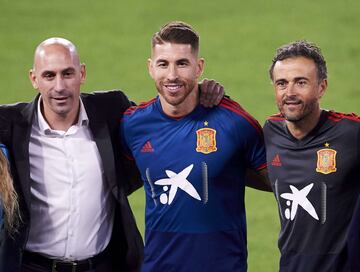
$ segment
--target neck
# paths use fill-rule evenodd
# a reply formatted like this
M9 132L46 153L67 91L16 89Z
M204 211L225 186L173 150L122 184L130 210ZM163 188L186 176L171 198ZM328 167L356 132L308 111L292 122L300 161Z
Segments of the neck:
M320 119L321 111L321 109L318 109L317 111L312 114L301 120L296 122L286 121L287 126L289 131L292 135L294 137L299 140L300 140L307 136L315 127L318 123Z
M66 132L69 128L77 122L77 119L73 119L57 117L53 119L51 119L45 118L49 125L51 129L55 130L64 131Z
M166 102L165 98L163 96L159 95L161 103L162 108L165 114L173 118L180 118L185 116L192 112L198 104L199 102L199 93L196 89L188 95L184 101L177 105L173 105Z
M78 121L78 119L80 108L79 108L77 112L71 112L67 114L62 115L56 114L51 113L53 112L46 112L46 110L42 109L42 113L44 118L50 127L50 128L54 130L65 131L65 132L73 125Z

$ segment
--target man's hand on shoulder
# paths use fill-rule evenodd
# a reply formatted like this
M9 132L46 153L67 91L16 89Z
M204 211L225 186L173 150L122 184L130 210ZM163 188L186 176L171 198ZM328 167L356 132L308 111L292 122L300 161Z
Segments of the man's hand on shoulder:
M219 104L222 99L224 96L224 87L219 83L214 80L205 79L199 83L200 89L200 104L206 107L212 107Z

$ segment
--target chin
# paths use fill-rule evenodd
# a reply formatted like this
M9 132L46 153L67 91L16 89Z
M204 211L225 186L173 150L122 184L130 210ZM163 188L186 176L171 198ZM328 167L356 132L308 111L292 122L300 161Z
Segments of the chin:
M302 120L303 118L303 116L295 115L288 115L284 114L286 120L290 122L297 122Z

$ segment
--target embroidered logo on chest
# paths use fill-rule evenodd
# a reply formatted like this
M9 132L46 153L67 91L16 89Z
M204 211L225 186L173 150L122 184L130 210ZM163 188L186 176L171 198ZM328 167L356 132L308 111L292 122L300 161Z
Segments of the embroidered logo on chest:
M196 131L197 137L197 144L196 151L202 153L207 154L218 151L217 150L216 141L216 130L215 130L211 128L203 128Z
M318 172L324 174L329 174L337 171L336 164L336 157L337 151L333 149L327 148L323 148L325 149L318 150L317 153L317 163L316 172Z

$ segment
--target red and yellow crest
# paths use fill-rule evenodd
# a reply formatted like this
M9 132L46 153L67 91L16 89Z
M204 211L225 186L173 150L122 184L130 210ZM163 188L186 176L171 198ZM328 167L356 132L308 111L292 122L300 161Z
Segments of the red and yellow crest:
M203 128L196 131L197 137L197 144L196 151L199 152L206 154L217 151L216 142L216 130L209 128Z
M325 148L318 151L317 152L317 166L316 171L320 173L327 174L332 173L337 171L336 164L336 156L337 152L333 149L327 148Z

